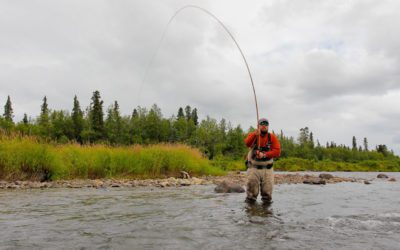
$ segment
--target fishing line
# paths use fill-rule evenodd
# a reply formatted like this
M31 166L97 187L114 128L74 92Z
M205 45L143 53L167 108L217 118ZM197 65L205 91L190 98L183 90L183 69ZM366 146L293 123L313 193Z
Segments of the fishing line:
M207 14L219 23L232 39L239 51L242 57L247 69L251 83L254 96L255 105L256 109L257 120L256 124L259 129L259 125L258 123L259 119L259 115L257 98L253 80L249 66L245 56L237 41L229 30L223 23L220 19L219 19L213 14L207 10L201 7L194 5L186 5L176 11L170 19L167 24L163 32L160 40L155 51L150 60L145 70L140 87L138 95L139 105L140 103L140 95L150 67L152 65L155 58L158 52L165 37L170 24L179 13L186 9L191 8L199 10Z

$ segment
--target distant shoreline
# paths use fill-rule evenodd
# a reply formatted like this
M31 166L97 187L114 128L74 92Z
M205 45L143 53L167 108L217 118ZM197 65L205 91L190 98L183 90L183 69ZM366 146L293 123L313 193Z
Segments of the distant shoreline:
M9 189L13 190L18 189L35 189L58 188L123 188L146 187L162 188L171 187L177 187L197 185L217 185L224 181L233 182L242 186L246 186L247 176L245 172L233 171L224 176L213 176L193 177L184 179L172 177L166 178L144 179L89 179L85 180L81 179L65 180L59 180L46 182L32 181L0 181L0 189ZM321 174L319 175L308 172L296 173L275 173L275 184L312 184L321 185L338 183L343 182L353 182L369 184L367 179L359 178L340 177L329 174ZM387 178L388 181L397 181L393 178Z

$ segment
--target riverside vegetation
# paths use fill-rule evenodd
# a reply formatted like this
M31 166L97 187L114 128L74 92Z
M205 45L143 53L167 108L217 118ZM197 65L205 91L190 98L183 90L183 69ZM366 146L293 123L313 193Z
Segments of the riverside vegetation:
M36 118L29 118L25 113L22 121L15 123L13 119L13 111L10 97L7 98L3 114L0 118L0 179L33 179L45 175L49 180L79 178L150 177L172 176L183 170L195 175L220 175L229 170L244 170L243 157L248 151L243 142L246 132L239 126L233 127L224 119L218 120L208 117L199 122L197 110L187 106L178 110L177 116L164 118L159 107L154 104L150 110L140 107L135 108L130 116L121 116L117 100L109 106L105 116L99 91L94 91L90 106L83 112L75 95L72 112L61 110L50 110L45 96L43 100L40 115ZM322 146L314 137L308 126L300 129L298 138L288 137L281 131L277 134L282 146L282 155L275 165L275 170L292 171L400 171L400 158L383 144L369 150L367 137L363 139L362 146L357 144L356 137L352 137L352 146L338 145L334 142L328 142Z

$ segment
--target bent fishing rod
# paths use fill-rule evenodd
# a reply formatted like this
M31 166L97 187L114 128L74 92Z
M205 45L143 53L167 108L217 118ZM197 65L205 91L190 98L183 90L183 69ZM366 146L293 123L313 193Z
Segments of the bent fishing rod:
M256 110L257 122L256 121L258 132L260 127L258 123L259 119L259 115L258 104L255 88L252 75L248 63L244 54L241 48L233 35L228 28L224 25L222 21L209 11L201 7L194 5L186 5L177 10L168 22L164 30L155 52L152 56L150 61L146 68L139 91L139 101L140 99L140 94L146 78L148 71L154 60L165 37L167 31L171 23L179 13L186 9L190 8L199 10L206 14L210 16L220 24L234 42L240 53L246 66L247 71L251 82L254 98L255 106ZM258 138L258 148L260 145L260 132Z

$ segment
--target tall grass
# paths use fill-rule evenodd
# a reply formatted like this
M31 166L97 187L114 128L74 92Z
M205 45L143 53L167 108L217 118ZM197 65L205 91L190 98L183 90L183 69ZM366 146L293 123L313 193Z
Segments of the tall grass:
M330 161L330 160L317 161L290 157L292 158L285 158L281 159L274 164L274 169L282 171L337 171L360 172L396 172L400 171L400 160L396 159L388 160L368 160L360 161L355 163L343 162Z
M353 163L347 162L339 162L328 160L318 161L292 157L282 158L274 162L274 169L278 171L326 171L330 172L337 171L360 172L400 172L400 159L380 160L366 160ZM229 171L236 170L242 171L247 169L244 164L244 160L234 160L227 158L220 157L212 161L211 164L221 169Z
M203 157L199 151L188 146L184 145L175 145L163 144L144 147L142 146L112 147L104 145L99 145L83 146L76 144L57 145L49 143L40 142L34 138L18 137L3 137L0 140L0 179L13 180L40 179L45 176L53 180L59 179L90 178L138 177L143 178L149 177L174 176L178 175L181 170L186 171L193 175L220 175L225 172L217 167L213 167L207 159Z

